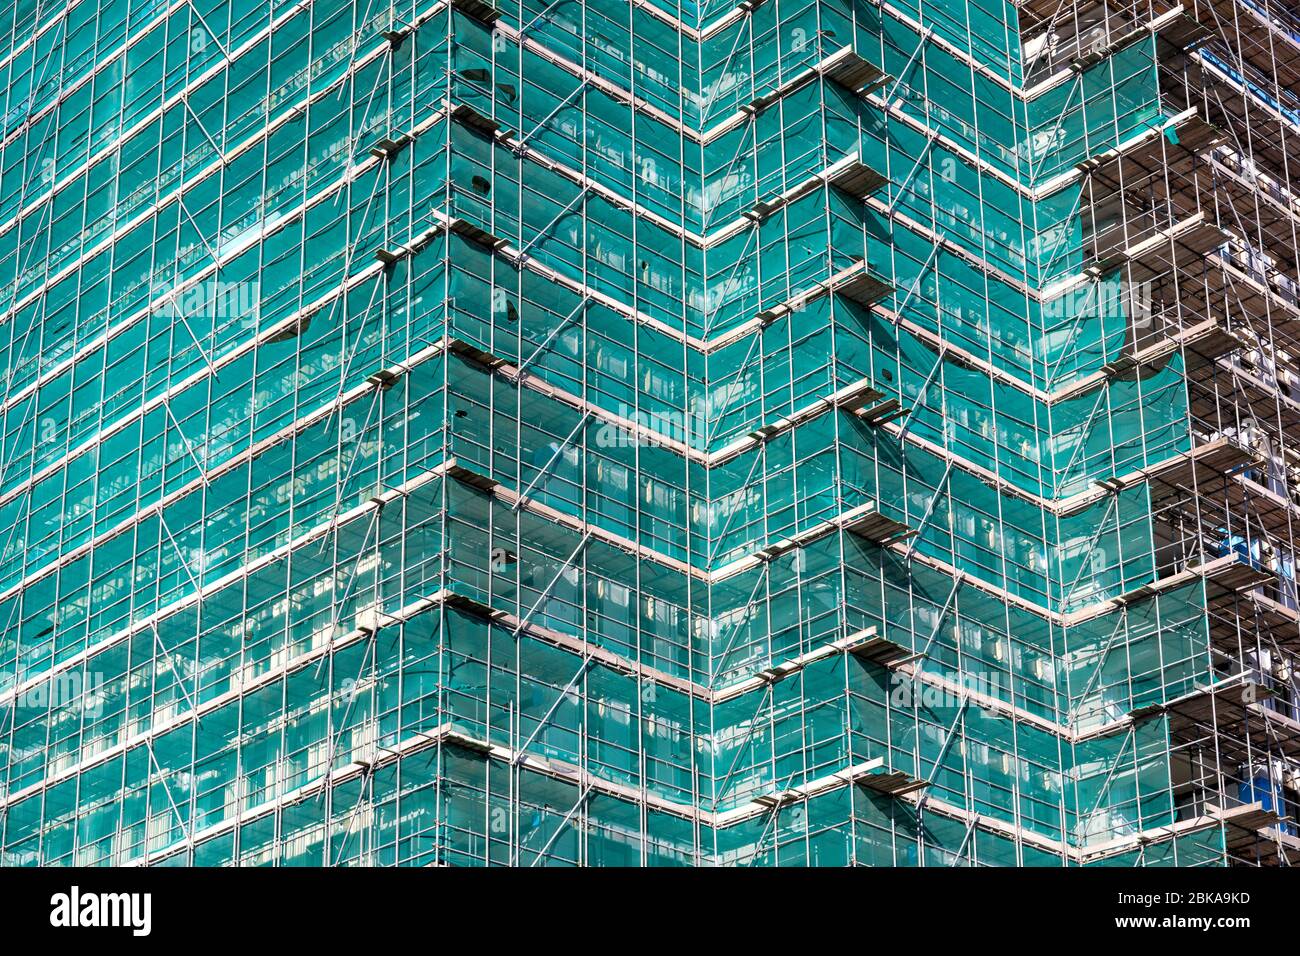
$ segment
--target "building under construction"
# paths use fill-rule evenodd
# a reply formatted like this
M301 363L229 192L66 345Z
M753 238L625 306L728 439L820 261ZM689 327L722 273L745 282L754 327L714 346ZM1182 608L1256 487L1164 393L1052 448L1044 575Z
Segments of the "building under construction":
M223 0L14 0L0 15L0 369L0 861L7 865L1288 865L1300 861L1300 614L1295 580L1300 501L1300 12L1278 0L330 0L239 4Z

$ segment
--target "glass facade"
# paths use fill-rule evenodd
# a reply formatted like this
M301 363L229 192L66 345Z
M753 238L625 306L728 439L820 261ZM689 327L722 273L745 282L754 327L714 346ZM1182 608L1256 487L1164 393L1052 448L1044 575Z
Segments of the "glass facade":
M1283 14L1227 0L1170 6L889 0L402 2L18 1L0 15L0 369L0 861L7 865L1187 865L1296 860L1296 594L1288 433L1300 427L1300 376L1287 379L1300 203L1286 177L1300 115L1285 87L1300 60L1300 33ZM1220 7L1255 19L1224 32Z

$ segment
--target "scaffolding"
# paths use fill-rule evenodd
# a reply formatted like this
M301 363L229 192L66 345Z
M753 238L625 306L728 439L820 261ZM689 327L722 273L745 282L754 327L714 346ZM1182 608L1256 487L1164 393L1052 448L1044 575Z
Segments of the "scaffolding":
M1233 574L1204 581L1209 640L1201 672L1186 693L1135 711L1137 718L1166 727L1177 820L1234 812L1224 830L1223 851L1230 862L1282 865L1297 862L1296 688L1293 670L1300 622L1295 583L1295 453L1293 446L1297 300L1297 232L1300 204L1292 179L1300 116L1296 88L1300 51L1300 20L1282 4L1193 0L1184 3L1064 2L1048 0L1019 7L1028 83L1051 86L1064 74L1086 78L1129 51L1144 51L1153 61L1142 97L1156 110L1148 131L1081 163L1081 260L1101 272L1117 268L1130 285L1143 283L1150 320L1123 341L1124 354L1105 371L1111 375L1143 375L1145 351L1162 363L1180 361L1187 384L1188 456L1217 443L1221 451L1148 471L1156 565L1163 576L1231 558Z
M84 0L51 12L18 3L1 21L0 177L0 861L8 864L893 865L1289 864L1300 861L1300 622L1292 516L1300 517L1300 299L1295 162L1300 21L1271 0L902 3L895 0L638 0L634 4L421 0L270 4L256 14L216 0L165 10Z

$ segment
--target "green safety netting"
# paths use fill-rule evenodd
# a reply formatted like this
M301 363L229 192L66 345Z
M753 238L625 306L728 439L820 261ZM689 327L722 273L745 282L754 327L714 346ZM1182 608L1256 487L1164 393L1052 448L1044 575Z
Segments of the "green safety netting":
M194 40L190 18L145 30L145 6L122 4L88 31L82 2L51 42L83 70L138 34L74 99L60 100L50 200L27 212L48 129L27 126L3 148L0 212L18 222L0 237L0 352L11 374L3 424L0 526L18 528L0 557L0 688L46 691L5 702L5 861L601 863L1068 863L1073 851L1172 823L1168 735L1160 720L1077 744L1068 736L1192 689L1209 667L1200 584L1065 625L1063 621L1155 580L1150 501L1143 485L1065 515L1050 504L1189 448L1182 365L1057 398L1124 348L1126 322L1098 280L1060 309L1038 292L1080 272L1083 237L1076 186L1031 196L1030 189L1161 121L1152 41L1141 41L1028 103L1011 91L1021 75L1014 6L774 1L699 41L669 22L705 25L731 10L724 2L612 14L589 5L503 4L503 30L444 8L395 48L379 34L425 10L414 3L370 17L363 4L203 16L236 54L227 61ZM743 815L752 800L875 762L927 787L934 813L863 787L832 786L770 813ZM811 660L778 682L745 686L757 674L869 628L925 664L920 680L844 654ZM789 85L846 47L879 70L904 122L824 75ZM919 533L906 557L834 524L863 501ZM858 385L901 405L911 442L824 401ZM36 81L44 39L5 60L10 112L56 102ZM887 180L870 201L810 178L853 158ZM1211 861L1223 850L1208 833L1147 849L1147 862ZM859 267L878 284L874 303L825 292L830 277ZM492 746L587 770L599 789L502 758ZM378 749L387 755L363 780L322 781ZM189 281L184 322L155 301ZM969 828L959 810L1031 835L1019 843L994 826ZM980 704L934 690L976 678ZM411 745L451 725L462 744ZM71 700L54 691L64 673L83 675ZM112 163L87 160L126 129ZM782 94L750 118L736 110L776 90ZM181 107L162 105L211 67ZM798 544L746 566L755 553L793 539Z

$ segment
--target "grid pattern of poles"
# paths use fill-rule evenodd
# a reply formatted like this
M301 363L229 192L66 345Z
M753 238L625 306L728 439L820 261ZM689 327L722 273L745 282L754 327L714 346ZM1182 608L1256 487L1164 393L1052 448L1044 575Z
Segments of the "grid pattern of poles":
M0 368L0 863L531 865L1024 865L1289 863L1295 861L1300 713L1291 656L1300 649L1292 526L1300 459L1288 448L1300 395L1288 343L1300 328L1293 163L1300 34L1293 15L1246 0L1121 3L865 0L275 2L249 10L222 0L30 0L0 19Z

